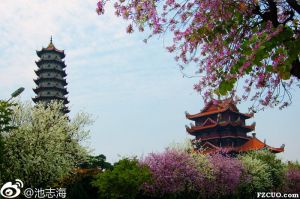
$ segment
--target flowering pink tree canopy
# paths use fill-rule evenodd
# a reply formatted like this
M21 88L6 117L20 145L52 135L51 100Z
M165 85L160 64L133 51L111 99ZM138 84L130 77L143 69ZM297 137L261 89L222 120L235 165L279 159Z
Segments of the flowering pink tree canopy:
M151 183L146 183L143 188L146 193L153 196L164 196L168 194L175 194L175 193L195 191L200 189L203 183L203 174L198 170L194 160L190 155L184 152L180 152L175 150L167 150L162 153L152 153L145 157L145 158L141 163L148 166L152 174L153 179L152 179Z
M206 101L217 96L235 95L238 100L251 99L255 110L262 106L276 106L285 107L291 103L291 95L289 91L293 86L299 84L300 72L300 64L299 60L300 50L300 34L299 30L300 4L298 0L119 0L114 3L116 15L130 21L126 32L131 33L136 30L143 31L149 29L150 33L149 37L168 33L172 34L172 42L165 48L171 53L175 53L175 58L183 71L190 64L198 66L196 73L200 80L193 87L201 93ZM97 5L97 14L103 14L106 1L100 0ZM242 86L243 90L237 93L237 85Z

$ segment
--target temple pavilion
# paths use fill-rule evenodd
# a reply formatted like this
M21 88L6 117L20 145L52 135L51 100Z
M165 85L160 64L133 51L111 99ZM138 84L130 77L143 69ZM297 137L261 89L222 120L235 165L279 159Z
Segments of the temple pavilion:
M265 141L263 142L256 137L256 133L252 133L252 137L247 134L253 132L256 124L247 125L245 121L246 120L253 117L253 114L240 113L233 100L231 98L223 100L211 100L203 109L203 110L196 114L190 114L186 112L186 118L193 121L190 126L186 126L186 129L189 134L196 137L192 141L196 150L203 153L211 153L222 150L231 153L238 153L256 150L267 149L274 153L284 152L284 144L279 148L275 148L267 145Z
M65 54L63 50L59 50L53 45L52 36L50 42L47 48L43 48L39 51L37 51L37 54L40 59L36 63L38 68L35 72L38 78L33 81L36 83L37 87L32 90L37 94L32 100L36 103L44 103L46 106L50 101L55 100L62 101L64 105L63 112L68 114L69 110L67 106L66 106L69 102L66 96L68 92L66 88L67 83L65 78L66 76L65 68L66 66L63 60L65 58Z

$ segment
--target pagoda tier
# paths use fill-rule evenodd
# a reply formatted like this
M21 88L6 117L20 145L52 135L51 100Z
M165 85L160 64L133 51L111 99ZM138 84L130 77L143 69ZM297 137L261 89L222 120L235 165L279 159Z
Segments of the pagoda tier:
M39 86L41 87L34 88L33 90L37 95L43 91L48 91L46 92L50 91L48 92L57 91L60 93L63 93L63 95L67 95L68 93L68 91L63 87L52 86L50 87L51 86L48 87L44 86L46 87Z
M69 102L67 98L66 97L52 96L37 96L31 99L36 103L43 102L47 101L48 102L50 102L52 100L62 101L64 104L68 104Z
M226 130L223 128L232 127L233 127L232 130L238 128L242 131L246 133L255 130L255 123L251 125L247 125L241 124L238 122L225 121L223 122L218 123L216 122L215 124L200 126L196 126L192 125L191 127L186 126L186 129L188 133L195 136L207 133L214 132L218 132L221 130Z
M60 50L56 49L56 48L52 42L52 38L51 36L51 40L47 48L42 48L42 50L38 51L36 51L38 56L41 58L42 58L45 53L48 54L48 53L53 54L55 54L61 57L59 58L61 59L65 58L65 55L63 50Z
M255 128L256 124L246 125L245 120L253 117L253 114L248 114L240 113L232 99L227 99L223 100L214 100L208 103L201 112L193 115L186 113L186 117L194 122L189 126L186 125L186 131L191 135L195 136L193 142L196 146L196 150L201 151L208 153L221 150L228 150L232 152L243 152L251 150L256 150L264 148L268 148L273 152L280 152L284 150L281 148L273 148L266 145L262 145L260 140L255 137L251 137L246 134L256 129Z
M67 75L65 71L66 66L63 60L62 60L65 56L64 51L56 49L56 48L52 42L52 36L50 42L47 48L43 48L39 51L37 51L37 54L41 59L35 62L38 68L35 72L38 78L34 80L37 86L37 87L32 90L38 95L32 99L36 103L42 103L46 105L53 100L63 101L64 106L62 110L65 114L69 112L68 107L66 106L69 102L66 96L68 92L66 88L67 83L65 78Z
M200 113L194 114L190 114L186 112L186 118L194 121L198 120L209 115L209 116L213 116L215 117L218 115L216 114L223 113L232 114L236 116L236 117L240 117L243 119L248 119L254 116L252 115L254 114L248 114L240 113L236 106L234 104L231 99L228 99L224 100L220 100L210 101L204 108Z
M43 74L44 73L45 75L50 73L53 74L57 74L55 75L59 74L61 78L62 77L66 77L66 72L64 70L60 70L52 68L48 68L50 69L41 69L35 70L36 75L39 76Z
M65 68L66 67L65 62L61 60L57 60L53 59L52 60L42 59L44 60L40 60L35 62L38 67L40 68L44 66L46 67L48 66L49 68L51 64L59 65L61 68Z
M221 151L229 153L244 153L249 151L262 150L268 150L273 153L277 153L284 152L284 145L278 148L272 147L261 141L257 138L255 137L255 133L252 134L254 134L253 137L249 137L247 141L242 145L238 147L228 146L220 146L213 144L209 141L205 142L206 143L202 145L202 149L200 150L195 151L198 152L206 154L211 153L215 153ZM193 142L197 142L197 140L193 140Z
M59 83L64 86L68 85L67 84L66 79L62 79L57 77L46 77L40 78L40 77L34 80L34 82L38 85L40 85L40 83L46 82Z

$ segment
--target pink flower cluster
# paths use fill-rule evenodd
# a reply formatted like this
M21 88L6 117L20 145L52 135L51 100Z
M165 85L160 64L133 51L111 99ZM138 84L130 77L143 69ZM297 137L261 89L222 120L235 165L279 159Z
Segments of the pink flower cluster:
M147 156L141 163L148 165L153 176L153 182L144 185L144 190L150 194L160 196L167 194L177 193L185 191L190 191L199 189L203 183L203 176L196 167L194 159L186 153L173 150L167 150L160 154L153 153Z

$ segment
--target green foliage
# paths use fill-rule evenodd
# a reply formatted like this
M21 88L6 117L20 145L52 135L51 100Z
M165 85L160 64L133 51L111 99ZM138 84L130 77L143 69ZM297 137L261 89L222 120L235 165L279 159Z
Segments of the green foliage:
M214 172L214 165L210 162L208 157L207 155L199 154L192 154L192 156L196 162L197 167L202 174L203 174L205 178L209 180L213 180L215 179Z
M283 184L284 174L285 170L285 166L283 162L279 159L277 158L275 154L267 150L261 150L259 151L254 151L249 153L248 156L250 156L256 159L261 161L267 165L268 166L268 170L270 174L272 185L276 189L281 187Z
M132 159L126 158L115 163L113 169L107 170L105 172L98 174L93 184L95 186L99 189L99 193L102 198L117 199L117 198L130 199L134 199L138 194L143 183L150 181L151 176L149 168L145 166L139 165L138 160L135 158Z
M87 149L81 146L80 142L85 140L90 132L83 128L91 122L88 115L84 113L79 114L71 121L61 111L63 104L52 102L45 108L41 103L33 107L29 104L20 104L13 109L13 124L18 127L7 132L5 138L5 148L4 155L6 160L4 164L4 176L6 180L11 179L21 179L27 187L43 187L48 186L54 181L68 174L73 169L77 162L83 161L87 153Z
M0 170L2 170L2 164L4 160L3 156L4 150L4 142L3 133L7 132L8 131L14 127L12 125L11 127L12 111L11 106L13 105L5 101L0 101ZM0 179L1 181L1 177L0 175Z
M97 199L99 198L98 193L98 189L92 185L91 181L92 182L97 174L107 169L111 169L112 167L111 163L106 162L106 156L102 154L101 154L97 156L87 156L87 157L84 162L78 164L78 167L69 175L58 181L53 184L54 187L64 187L68 190L67 191L68 198L77 199L91 199L89 198Z
M259 192L264 191L262 192L270 191L270 190L272 186L272 178L270 170L269 172L269 167L266 163L261 160L257 159L250 155L244 155L246 156L241 156L240 158L245 169L245 170L243 174L243 180L240 186L240 192L244 194L246 196L250 196L254 194L255 192Z
M223 95L227 95L229 91L231 91L233 88L236 82L236 79L233 78L225 81L224 79L220 84L219 87L216 91L216 94Z
M76 170L75 170L69 175L65 177L58 182L56 182L52 185L50 186L55 187L62 187L66 188L68 198L75 199L98 199L98 190L97 188L92 186L91 182L94 180L95 175L97 175L100 171L101 170L91 169L87 169L82 171Z
M12 113L12 105L14 105L10 103L5 101L0 101L0 133L8 131L14 127L11 125Z
M85 169L90 169L97 168L101 170L108 169L112 168L112 165L108 162L106 162L106 156L102 154L101 154L97 156L88 156L86 160L78 165L80 168Z

